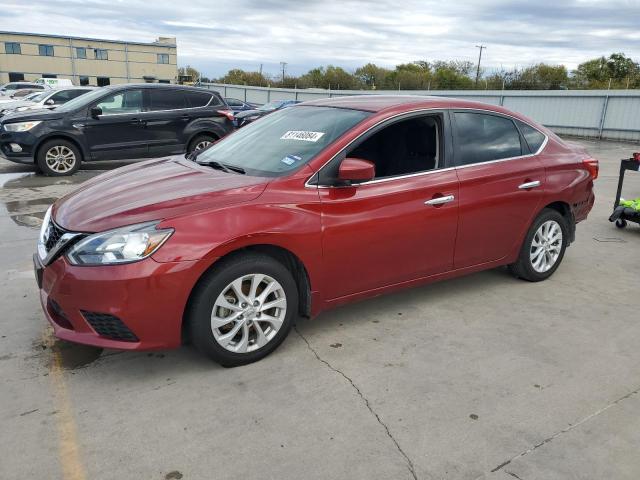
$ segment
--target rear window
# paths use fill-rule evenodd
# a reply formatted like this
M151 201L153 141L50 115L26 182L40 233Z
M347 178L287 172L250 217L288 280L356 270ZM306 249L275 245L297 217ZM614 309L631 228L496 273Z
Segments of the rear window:
M181 109L186 108L186 103L184 91L171 89L158 88L149 90L150 105L149 110L154 111L160 111Z
M212 98L212 94L206 92L188 91L184 91L185 95L187 99L188 106L192 108L203 107L207 105ZM216 106L216 98L215 95L212 104Z
M521 121L517 121L519 128L525 139L530 149L531 153L536 153L540 148L544 142L546 137L541 132L527 124Z

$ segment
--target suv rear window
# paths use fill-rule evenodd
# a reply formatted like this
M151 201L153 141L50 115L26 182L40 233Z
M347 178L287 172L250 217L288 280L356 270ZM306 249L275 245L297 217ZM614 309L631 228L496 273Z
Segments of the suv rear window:
M209 104L210 100L212 100L212 105L221 105L215 96L209 93L205 92L189 91L189 90L184 92L188 102L188 106L192 108L203 107Z

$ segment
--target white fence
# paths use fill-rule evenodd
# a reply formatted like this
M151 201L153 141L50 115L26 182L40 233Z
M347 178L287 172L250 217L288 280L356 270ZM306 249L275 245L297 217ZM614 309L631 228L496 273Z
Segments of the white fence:
M412 91L376 91L346 90L334 91L318 89L287 89L230 85L210 83L201 86L220 92L224 97L231 97L253 103L261 104L276 100L286 100L293 99L303 101L329 97L369 94L426 95L460 98L497 105L522 113L550 128L560 134L617 140L640 141L640 90L594 90L526 91L504 90Z

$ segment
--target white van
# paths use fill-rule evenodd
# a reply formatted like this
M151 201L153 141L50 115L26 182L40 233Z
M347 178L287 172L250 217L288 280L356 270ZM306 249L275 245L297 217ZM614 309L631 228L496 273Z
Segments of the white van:
M68 79L48 78L38 78L34 83L45 86L46 87L53 88L68 87L72 87L73 85L72 81Z

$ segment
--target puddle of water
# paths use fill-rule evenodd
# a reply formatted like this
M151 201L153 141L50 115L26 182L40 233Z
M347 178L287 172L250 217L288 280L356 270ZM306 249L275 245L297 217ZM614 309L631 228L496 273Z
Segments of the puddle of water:
M51 186L78 185L91 178L101 173L101 171L80 171L69 177L47 177L42 175L38 175L34 173L12 173L0 174L0 187L9 189L20 188L35 188Z

